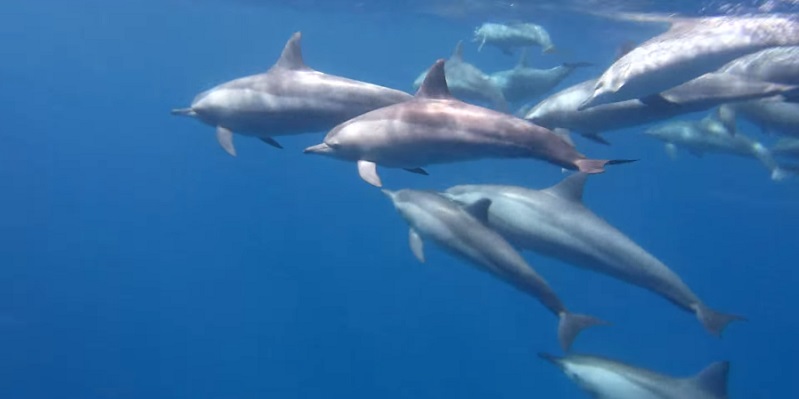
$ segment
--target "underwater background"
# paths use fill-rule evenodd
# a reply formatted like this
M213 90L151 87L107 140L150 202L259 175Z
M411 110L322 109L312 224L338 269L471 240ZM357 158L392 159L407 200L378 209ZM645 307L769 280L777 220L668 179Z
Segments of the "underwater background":
M534 51L529 62L540 69L569 61L590 61L597 66L578 70L555 90L595 76L612 62L617 47L628 40L643 41L658 29L556 8L559 3L433 2L141 0L137 1L56 0L10 0L0 6L0 99L2 116L0 164L0 398L582 398L588 396L536 353L559 353L552 316L534 300L430 245L425 265L416 262L407 245L407 226L380 191L360 181L354 164L303 155L301 149L318 142L324 133L281 137L282 151L250 138L237 138L238 158L227 156L215 142L212 128L168 113L173 108L187 106L196 93L222 82L269 69L293 31L302 31L304 59L314 69L412 92L411 81L438 58L448 58L457 40L465 40L464 58L488 72L511 68L518 59L470 42L474 27L487 20L523 20L545 25L561 52L547 56ZM642 136L642 127L605 134L612 147L577 138L579 148L595 158L631 158L640 160L589 178L585 204L668 265L714 308L747 316L749 322L732 324L720 341L705 333L694 317L647 291L528 252L523 254L572 308L611 321L612 326L589 330L575 343L574 352L608 356L671 375L690 376L715 360L731 360L729 387L731 398L797 398L799 277L799 186L797 178L777 183L755 161L720 155L667 157L660 142ZM443 189L461 183L503 183L543 189L565 177L558 168L531 160L488 160L428 167L430 177L383 169L387 188ZM796 8L788 2L719 2L568 2L584 9L674 12L690 15ZM767 141L754 126L742 123L741 130Z

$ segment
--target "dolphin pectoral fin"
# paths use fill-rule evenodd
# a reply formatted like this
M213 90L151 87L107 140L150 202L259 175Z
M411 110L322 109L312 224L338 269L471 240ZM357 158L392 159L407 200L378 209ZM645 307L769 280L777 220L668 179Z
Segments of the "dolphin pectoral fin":
M276 140L270 137L259 137L260 140L269 145L283 150L283 146L279 144Z
M608 165L616 165L630 163L638 161L636 160L628 160L624 159L614 160L581 159L580 159L574 162L575 167L581 172L591 174L602 173L605 171L604 167Z
M696 316L708 332L717 337L720 337L723 330L728 324L734 321L745 321L747 318L737 315L725 314L714 310L701 303L700 303L693 306Z
M360 160L357 162L358 170L359 174L361 178L370 184L377 187L382 187L382 183L377 173L376 167L377 165L373 162L364 160Z
M595 133L587 133L581 134L584 138L588 139L597 143L605 145L611 145L611 143L597 133L593 132Z
M708 366L693 377L688 380L689 381L700 389L700 391L710 393L715 398L728 398L727 390L729 369L730 365L728 361L722 361L720 362L716 362Z
M217 126L216 133L217 140L221 147L230 155L236 157L236 152L235 148L233 144L233 133L231 130L221 126Z
M482 198L468 205L464 206L464 210L484 224L488 224L488 214L489 208L492 203L491 199L486 198Z
M414 255L421 263L425 263L424 250L424 245L422 240L418 233L412 228L409 231L409 243L411 250Z
M666 143L664 146L665 151L669 157L670 159L674 160L677 158L678 154L678 149L676 145L672 143Z
M423 175L429 175L429 173L425 170L422 168L419 167L415 168L404 168L404 170L405 170L412 173Z
M595 326L604 325L608 325L611 323L591 316L564 312L560 314L560 319L558 327L558 339L563 350L567 352L570 350L573 342L579 333L583 330Z

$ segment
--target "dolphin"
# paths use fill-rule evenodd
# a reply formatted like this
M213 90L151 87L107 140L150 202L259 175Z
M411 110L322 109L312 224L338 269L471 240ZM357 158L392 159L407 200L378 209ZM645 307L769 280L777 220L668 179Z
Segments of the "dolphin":
M605 165L632 162L624 160L598 160L588 159L563 138L551 131L516 117L459 101L450 94L445 79L444 59L440 59L434 64L413 100L375 110L338 125L327 134L323 143L306 148L305 153L319 154L356 162L362 179L377 187L383 186L376 170L377 165L404 169L418 173L427 174L421 167L431 164L447 163L488 158L535 158L570 169L593 173L602 173Z
M278 61L266 72L229 81L197 95L189 108L172 110L172 114L190 116L216 128L217 141L228 154L235 157L236 151L233 142L233 132L256 137L275 147L282 148L273 136L324 131L353 117L381 107L409 100L413 96L404 92L372 84L323 73L310 68L304 63L300 46L301 32L295 32L288 41Z
M577 266L608 275L659 294L679 307L695 314L704 327L711 333L718 336L728 323L741 317L723 314L711 309L668 267L621 232L595 214L582 203L583 191L587 175L583 173L576 173L564 179L558 184L543 190L534 190L521 187L498 185L459 185L447 189L443 195L465 206L489 199L491 204L488 210L488 226L498 232L516 247L567 262Z
M508 111L508 105L506 100L500 87L486 74L473 65L464 61L463 57L462 42L459 40L452 54L445 64L445 72L447 84L451 93L456 97L464 101L475 103L490 103L494 109L504 112ZM427 71L423 71L413 83L414 90L418 90L427 75Z
M733 134L716 116L712 115L697 121L675 121L666 123L649 128L643 133L649 136L665 142L667 152L672 158L676 157L677 148L682 148L697 156L710 152L727 154L757 159L770 171L772 180L782 180L790 175L779 166L768 149L761 143L753 140L741 134Z
M600 105L634 99L646 101L661 101L657 97L662 92L720 68L734 59L771 47L799 45L799 23L790 17L772 15L761 17L746 17L730 16L695 18L674 18L669 30L641 44L613 63L596 82L592 95L578 106L580 110Z
M601 105L581 110L579 106L586 99L590 97L597 79L588 80L567 88L548 97L526 112L523 117L537 124L551 129L560 128L576 131L590 139L608 144L598 133L636 126L670 118L681 114L704 111L724 104L757 99L764 99L773 102L783 100L785 93L792 93L797 90L797 86L753 80L745 76L716 72L712 72L661 93L662 101L645 102L635 99Z
M539 353L540 357L559 367L567 376L595 399L727 399L727 383L729 371L729 362L725 361L713 363L692 377L677 378L602 357L586 355L573 355L558 357L544 353Z
M498 48L504 53L510 55L515 48L535 46L542 46L542 53L553 53L555 49L549 34L542 26L530 23L505 24L491 23L484 23L475 29L473 41L479 43L478 51L482 50L483 46L487 44L492 45Z
M573 63L567 63L548 69L537 69L529 67L527 61L528 50L523 48L521 57L518 64L513 69L497 72L490 75L490 79L501 89L505 99L511 102L518 102L527 101L549 91L559 84L577 68L591 66L592 64L583 62Z
M413 253L420 262L424 262L423 240L433 241L448 252L475 265L481 270L489 273L536 299L550 311L559 318L558 331L558 339L564 351L568 351L579 332L585 328L606 323L594 317L571 313L564 305L545 280L535 272L506 240L485 225L490 200L485 200L463 207L435 192L404 189L397 191L382 190L392 201L397 211L410 226L409 235L410 246Z

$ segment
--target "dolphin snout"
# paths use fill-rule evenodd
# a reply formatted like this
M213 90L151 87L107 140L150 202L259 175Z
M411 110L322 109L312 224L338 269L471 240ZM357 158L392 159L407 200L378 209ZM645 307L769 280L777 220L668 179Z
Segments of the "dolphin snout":
M303 153L309 154L323 154L332 152L332 148L325 143L321 143L316 145L308 147L304 149Z
M548 361L553 364L560 367L561 365L561 358L558 357L547 353L541 352L537 355L541 358Z

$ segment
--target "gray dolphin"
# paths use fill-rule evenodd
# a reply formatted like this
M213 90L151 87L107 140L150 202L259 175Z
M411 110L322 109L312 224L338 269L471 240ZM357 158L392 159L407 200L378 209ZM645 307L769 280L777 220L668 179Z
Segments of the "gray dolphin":
M580 331L591 326L607 323L593 317L571 313L565 306L543 278L536 273L510 244L498 234L485 225L490 201L486 200L463 207L437 193L405 189L394 192L382 190L392 201L397 210L410 227L409 234L410 246L414 255L420 262L424 262L423 239L431 240L452 254L468 261L482 270L495 276L536 299L559 318L558 331L558 338L563 350L569 350L573 341Z
M591 66L592 64L583 62L575 63L567 63L548 69L537 69L529 67L527 61L528 50L523 48L521 57L518 64L513 69L497 72L490 75L490 79L501 89L505 99L511 102L517 102L528 101L549 91L559 84L577 68Z
M741 317L723 314L708 307L673 271L618 230L588 209L582 202L583 190L587 174L577 173L566 178L558 184L542 191L513 186L493 185L465 185L455 186L445 191L444 195L466 206L486 199L492 201L488 213L488 225L517 247L570 263L576 266L608 275L659 294L679 307L695 314L704 327L714 335L720 335L727 324Z
M727 103L757 99L768 99L772 102L782 100L785 93L795 93L797 86L753 80L747 77L732 74L712 72L661 93L661 101L644 102L636 99L600 105L580 110L580 104L590 97L596 83L596 79L586 81L567 88L548 97L528 111L523 117L535 123L552 129L559 128L573 130L599 142L608 143L597 135L602 132L626 128L653 122L687 113L703 111Z
M592 95L581 104L579 109L586 109L598 105L634 99L652 99L662 92L720 68L736 58L771 47L799 45L799 23L789 17L772 15L763 17L744 17L732 16L674 19L669 30L643 43L613 63L597 81Z
M593 173L602 173L605 165L631 162L620 160L598 160L588 159L563 138L549 130L513 116L459 101L449 93L445 78L444 60L438 60L431 68L424 82L413 100L372 111L337 126L328 133L321 144L306 148L305 152L324 155L357 162L360 176L367 182L378 187L382 185L376 170L377 165L424 173L421 167L431 164L448 163L486 158L535 158L570 169Z
M727 383L729 371L729 362L725 361L711 364L694 376L685 378L677 378L602 357L585 355L570 355L563 358L544 353L539 353L540 357L559 367L567 376L595 399L727 399Z
M475 29L473 41L479 43L478 51L482 49L484 45L488 44L496 47L506 54L512 54L514 49L533 46L541 46L544 53L553 53L555 49L549 34L542 26L530 23L505 24L491 23L484 23Z
M463 57L462 42L459 40L452 54L445 64L445 74L448 87L453 96L467 102L480 103L491 103L494 109L505 112L508 111L508 105L501 89L489 76L473 65L464 61ZM423 71L413 83L414 90L418 90L427 75L427 71Z
M675 121L669 122L649 128L643 133L649 136L665 142L667 153L674 159L678 148L682 148L699 157L708 152L727 154L757 159L770 171L772 180L782 180L790 175L779 166L766 146L741 134L734 134L715 116L709 116L697 121Z
M215 126L218 141L222 148L232 156L236 155L232 136L234 132L245 135L254 136L275 147L282 148L272 136L296 134L328 130L334 126L351 118L377 108L408 100L413 97L408 93L376 85L327 74L312 69L303 62L300 43L301 33L297 31L287 42L279 59L267 72L237 79L219 85L196 96L190 108L172 110L172 114L192 116L211 126Z

